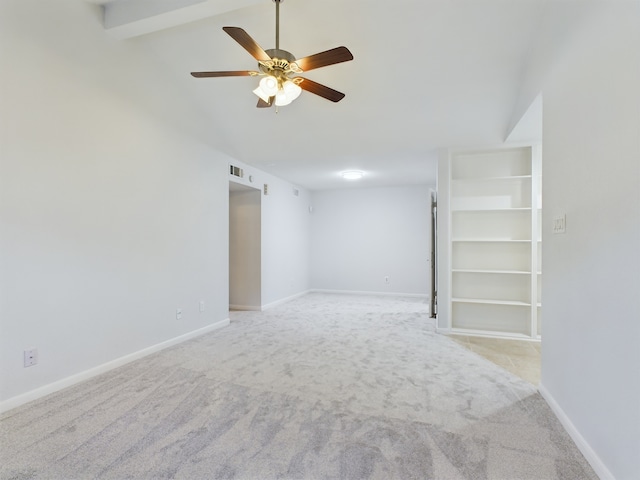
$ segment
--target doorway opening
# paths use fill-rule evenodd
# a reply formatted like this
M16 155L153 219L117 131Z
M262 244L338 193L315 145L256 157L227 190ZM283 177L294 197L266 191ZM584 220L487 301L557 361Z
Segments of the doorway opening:
M230 181L229 186L229 310L261 310L261 190Z

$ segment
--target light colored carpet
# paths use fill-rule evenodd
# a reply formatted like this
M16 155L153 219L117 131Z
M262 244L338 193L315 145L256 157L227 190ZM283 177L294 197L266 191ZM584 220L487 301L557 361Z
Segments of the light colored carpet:
M4 414L0 422L2 479L128 479L212 479L216 478L259 479L598 479L533 386L435 332L424 301L408 298L335 295L313 293L264 312L232 312L230 326L163 351Z

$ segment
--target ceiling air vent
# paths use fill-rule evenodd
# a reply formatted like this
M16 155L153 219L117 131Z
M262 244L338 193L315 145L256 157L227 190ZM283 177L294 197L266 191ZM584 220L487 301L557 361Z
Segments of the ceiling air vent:
M243 169L232 165L230 165L230 174L237 177L242 178L243 178Z

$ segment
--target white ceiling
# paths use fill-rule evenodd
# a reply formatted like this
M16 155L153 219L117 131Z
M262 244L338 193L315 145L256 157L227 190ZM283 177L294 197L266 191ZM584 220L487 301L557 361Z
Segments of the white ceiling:
M362 186L434 184L437 152L439 148L494 146L505 141L511 129L531 46L539 35L547 2L540 0L396 0L387 2L370 0L284 0L280 9L280 47L292 52L298 58L343 45L351 50L355 60L311 71L302 75L347 94L338 104L306 92L290 105L279 109L256 109L257 98L252 92L258 80L251 77L195 79L188 74L193 71L257 69L256 61L221 28L235 25L247 31L264 49L275 47L275 4L270 0L87 0L105 6L105 29L159 62L175 89L164 94L181 99L201 121L211 143L232 157L314 191L353 185L339 178L339 171L356 168L365 172Z

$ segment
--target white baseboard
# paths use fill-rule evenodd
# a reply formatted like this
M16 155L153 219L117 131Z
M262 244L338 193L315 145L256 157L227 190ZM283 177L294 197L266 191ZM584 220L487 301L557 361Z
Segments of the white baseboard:
M43 386L0 402L0 414L17 407L96 376L169 347L183 342L229 325L230 321L229 318L199 329L179 336L141 350L118 358L98 366Z
M305 295L311 291L307 290L284 298L270 303L262 306L262 310L266 310L282 304L286 303L302 296Z
M595 451L591 447L578 430L547 389L540 383L538 387L539 392L548 404L578 448L601 480L615 480L615 478L602 461Z
M229 306L229 310L234 311L259 311L263 310L261 306L245 305L230 304Z
M277 306L283 304L310 293L328 293L350 295L385 296L396 296L418 298L429 300L428 294L391 293L387 292L356 291L321 289L310 289L261 306L242 305L230 304L228 309L238 311L263 311Z
M261 306L240 305L230 304L229 307L230 310L241 311L263 311L288 302L309 293L309 290L307 290L269 303Z
M379 296L390 296L409 297L414 298L429 299L428 294L403 293L399 292L388 292L366 291L333 290L331 289L312 289L308 292L315 293L331 293L335 294L356 295Z

